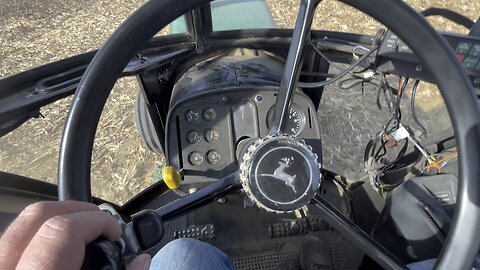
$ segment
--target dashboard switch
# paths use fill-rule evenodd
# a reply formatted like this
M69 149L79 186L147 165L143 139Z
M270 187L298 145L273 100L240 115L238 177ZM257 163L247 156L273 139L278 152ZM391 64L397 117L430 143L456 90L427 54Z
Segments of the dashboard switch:
M220 136L219 132L217 130L213 129L208 129L205 133L205 137L206 141L210 142L214 142L218 140Z
M193 109L189 109L185 114L185 120L190 123L192 122L196 122L200 118L200 114L196 111Z
M474 69L477 64L479 60L480 59L476 57L472 57L468 56L469 57L466 57L463 63L463 66L467 69Z
M187 138L188 143L192 144L196 144L200 142L201 140L201 136L197 131L193 130L189 132L188 132L187 136L186 140Z
M194 166L200 166L203 162L204 158L202 154L198 152L193 152L189 154L188 159L190 163Z
M204 110L202 114L204 120L207 121L212 121L216 119L217 113L214 108L208 108Z
M460 42L456 49L456 53L460 54L467 55L469 51L472 46L472 44L471 43L461 42Z
M207 160L210 164L215 165L219 163L221 159L221 156L219 152L215 150L212 150L207 153Z
M470 56L479 57L480 57L480 45L474 45L471 50L469 54Z

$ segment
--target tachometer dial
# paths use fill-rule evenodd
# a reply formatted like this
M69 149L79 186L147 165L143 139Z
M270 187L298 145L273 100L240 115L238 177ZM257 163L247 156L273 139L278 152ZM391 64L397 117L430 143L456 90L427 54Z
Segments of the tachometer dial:
M289 112L286 121L287 121L284 132L285 134L297 136L298 135L302 132L305 126L306 120L305 114L298 108L294 105L292 105L289 110ZM273 123L274 109L276 107L272 107L269 111L267 115L267 127L270 128L272 121Z

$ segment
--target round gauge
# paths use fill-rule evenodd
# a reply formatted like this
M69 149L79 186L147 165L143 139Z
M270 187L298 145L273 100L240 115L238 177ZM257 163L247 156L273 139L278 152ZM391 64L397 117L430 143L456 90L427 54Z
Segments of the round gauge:
M300 134L303 130L305 126L306 120L305 114L297 107L294 105L292 105L289 110L288 116L285 120L287 121L284 132L283 133L296 136ZM274 111L275 107L274 105L269 111L267 115L267 127L270 128L272 121L273 123Z

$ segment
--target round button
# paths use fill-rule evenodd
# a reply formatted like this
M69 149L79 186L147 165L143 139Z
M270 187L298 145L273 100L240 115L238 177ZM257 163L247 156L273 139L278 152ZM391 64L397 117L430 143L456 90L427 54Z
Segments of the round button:
M219 152L215 150L212 150L207 153L207 161L212 164L214 165L219 163L221 159L221 156Z
M194 166L200 166L203 162L204 159L202 154L198 152L193 152L189 154L188 159L190 163Z
M217 130L213 129L208 129L205 133L205 138L207 142L214 142L218 140L220 136L219 132Z
M193 122L197 121L200 117L200 114L196 111L194 109L190 109L185 112L185 118L187 122Z
M217 112L212 108L208 108L203 111L202 115L205 121L211 121L215 120L216 116L217 116Z
M188 143L193 144L199 143L201 139L201 136L197 131L193 130L187 133L187 138Z

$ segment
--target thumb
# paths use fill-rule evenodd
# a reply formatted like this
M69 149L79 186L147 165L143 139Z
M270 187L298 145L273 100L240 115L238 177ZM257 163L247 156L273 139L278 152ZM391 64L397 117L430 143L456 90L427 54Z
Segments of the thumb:
M146 254L142 254L133 259L127 267L127 270L148 270L150 266L151 262L151 258L150 255Z

